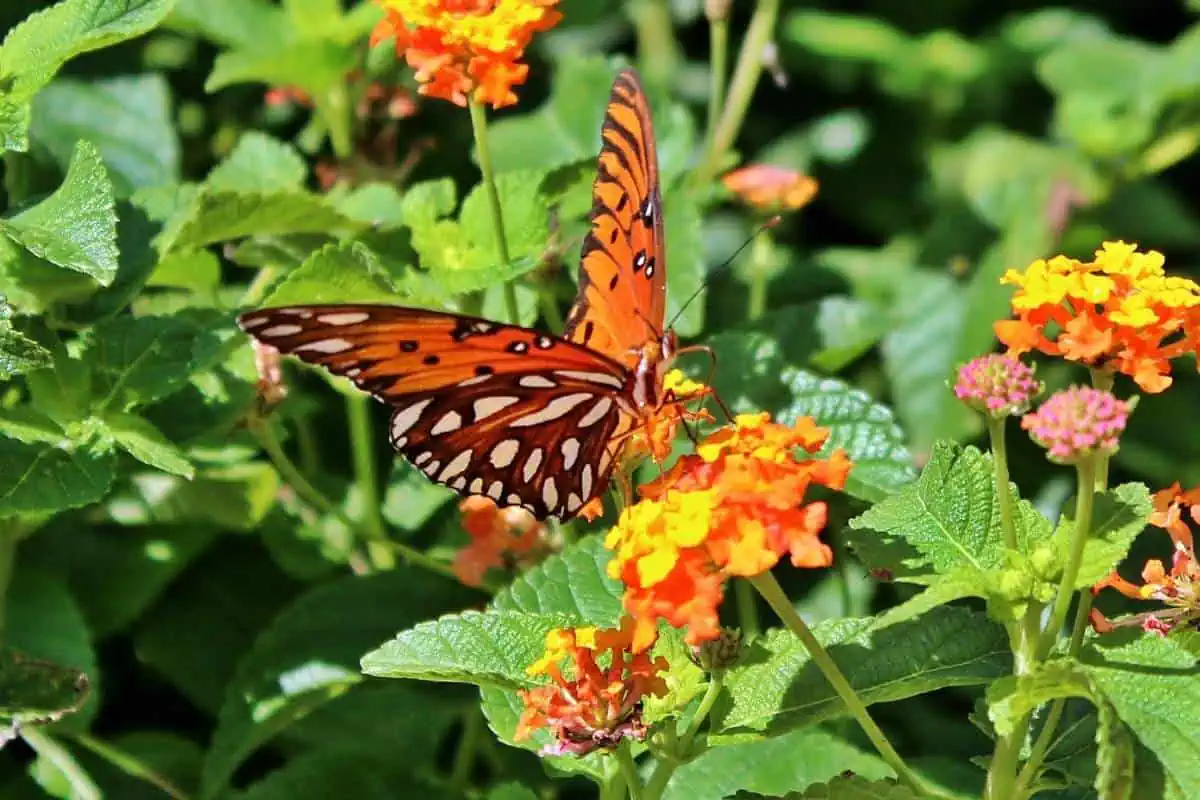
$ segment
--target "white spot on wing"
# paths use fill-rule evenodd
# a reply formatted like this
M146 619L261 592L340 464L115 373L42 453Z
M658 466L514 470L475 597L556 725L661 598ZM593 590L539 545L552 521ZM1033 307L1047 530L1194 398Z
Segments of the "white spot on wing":
M581 507L583 503L582 499L576 494L572 492L568 496L566 503L566 508L569 513L573 513Z
M507 503L511 505L521 505L523 499L517 494L513 493L508 495L507 499Z
M500 442L493 447L489 456L492 465L497 468L503 468L507 467L512 463L520 448L520 442L516 439L507 439Z
M527 427L552 421L560 418L577 406L590 398L594 397L593 393L581 392L554 398L542 408L537 411L519 418L510 423L510 427Z
M553 381L539 375L528 375L520 378L518 382L521 387L535 389L554 388L558 385Z
M394 441L399 439L416 424L424 410L432 403L433 398L427 398L406 407L397 409L394 413L391 420L391 435Z
M564 469L568 470L572 469L578 456L580 448L580 443L578 439L574 438L568 438L561 443L561 450L564 460Z
M558 504L558 494L556 485L553 477L548 477L543 485L542 498L548 512L554 512Z
M311 310L303 308L282 308L280 309L273 309L272 312L279 315L286 315L295 316L304 319L310 319L313 315Z
M303 329L300 325L290 324L279 324L263 330L259 335L267 338L288 336L300 333Z
M353 344L349 340L338 338L330 338L312 341L294 348L295 352L317 352L327 354L334 354L343 352L352 348Z
M593 481L592 468L591 464L586 464L581 473L581 489L585 498L590 498L592 494L592 487Z
M469 487L469 491L474 494L481 494L483 489L483 479L476 477L471 483Z
M542 448L535 448L530 454L526 460L523 470L523 477L526 482L531 481L540 466L543 456L543 452Z
M413 463L419 466L432 457L432 451L424 451L413 458Z
M473 403L474 415L474 419L477 421L484 419L516 403L520 402L519 398L511 396L492 396L478 399Z
M461 387L467 387L480 384L488 380L493 376L489 375L477 375L459 382L457 385Z
M623 388L624 384L620 378L607 373L590 371L574 370L556 370L554 374L561 377L569 378L608 386L617 389Z
M455 458L450 461L438 477L439 481L445 482L463 473L471 463L473 452L472 450L464 450L458 454Z
M356 324L367 321L370 317L370 314L366 312L339 312L337 313L324 314L317 317L318 321L330 325L339 326Z
M462 424L462 415L455 411L448 411L442 416L430 431L431 435L438 435L451 432L459 429Z
M343 374L347 377L354 378L361 374L362 369L358 367L351 367L353 368L346 369Z
M248 330L256 328L266 324L270 321L270 317L264 316L260 317L255 317L243 318L240 322L242 328Z
M462 491L465 486L467 482L465 477L458 477L449 484L451 488L457 491Z
M606 397L602 397L595 403L579 421L579 427L583 428L591 426L607 415L613 404L612 398Z
M399 450L403 448L407 443L407 437L402 436L398 438L393 440L392 443L395 449Z
M498 502L503 494L504 488L503 483L497 479L488 487L487 494L491 499Z
M422 467L422 468L425 473L431 477L436 473L441 464L440 460L435 460Z

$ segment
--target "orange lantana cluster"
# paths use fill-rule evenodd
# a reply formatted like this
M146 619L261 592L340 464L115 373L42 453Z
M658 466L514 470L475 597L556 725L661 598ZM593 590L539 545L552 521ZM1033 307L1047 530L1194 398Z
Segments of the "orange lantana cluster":
M453 565L454 573L465 585L480 586L489 570L531 566L543 559L550 551L545 527L523 508L517 507L500 508L489 498L481 496L470 496L460 502L459 509L462 514L462 526L471 538L471 542L457 553Z
M1063 256L1033 262L1024 272L1008 271L1002 281L1018 287L1011 304L1017 318L996 323L995 331L1012 356L1035 350L1102 369L1128 374L1147 393L1163 392L1171 383L1169 360L1195 350L1200 339L1200 286L1188 279L1165 275L1163 255L1154 251L1139 253L1133 244L1106 241L1091 262L1082 262Z
M728 173L722 179L722 184L748 206L764 212L777 212L798 210L808 204L816 195L818 188L817 180L794 169L768 164L751 164Z
M618 629L598 630L593 627L551 630L547 635L545 655L527 669L527 674L548 676L553 684L521 691L524 707L515 736L518 741L528 738L536 729L549 728L556 741L543 752L554 755L584 755L596 749L614 747L624 738L643 739L647 731L641 715L643 697L664 695L668 689L661 674L669 668L666 660L632 648L634 623L625 617Z
M1156 600L1169 607L1144 613L1114 623L1094 608L1091 613L1092 626L1100 633L1109 632L1116 627L1136 624L1147 630L1164 635L1177 626L1200 622L1200 563L1197 559L1192 532L1184 516L1200 524L1200 486L1184 492L1178 483L1153 495L1154 509L1149 523L1167 531L1174 545L1170 570L1158 559L1148 560L1142 571L1143 585L1139 586L1123 578L1115 572L1092 589L1094 594L1111 587L1129 598L1140 600Z
M660 479L639 489L643 499L625 510L606 538L606 546L616 554L609 566L610 574L625 584L624 606L636 622L633 648L640 653L653 641L658 620L687 629L686 640L694 645L719 636L718 611L727 577L757 575L773 567L784 554L790 554L793 565L804 567L829 566L832 551L818 539L828 513L824 502L803 503L805 494L812 483L841 489L852 465L843 451L834 451L828 459L796 458L797 447L812 455L823 447L829 435L806 416L791 427L771 422L767 414L739 415L732 426L717 431L699 443L695 455L684 456Z
M554 8L559 0L379 0L387 14L372 33L371 44L394 38L397 50L415 70L421 94L447 100L464 107L470 94L479 102L498 108L514 104L517 99L512 87L524 83L529 67L520 61L534 34L552 28L562 17Z

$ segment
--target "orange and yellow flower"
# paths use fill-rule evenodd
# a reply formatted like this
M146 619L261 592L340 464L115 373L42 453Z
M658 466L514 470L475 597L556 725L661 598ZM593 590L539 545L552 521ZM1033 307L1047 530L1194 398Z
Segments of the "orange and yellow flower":
M1200 623L1200 563L1197 559L1192 532L1184 516L1200 525L1200 487L1184 491L1176 484L1153 495L1154 509L1149 523L1165 530L1172 540L1173 550L1170 570L1158 558L1147 561L1141 573L1143 584L1139 586L1123 578L1115 572L1092 588L1095 594L1106 588L1112 588L1129 598L1140 600L1157 600L1168 608L1135 615L1114 623L1094 608L1091 613L1092 626L1100 633L1108 632L1119 626L1139 625L1146 630L1165 635L1179 625Z
M371 44L394 38L397 50L415 70L421 94L447 100L461 106L466 106L468 96L497 108L514 104L517 98L512 88L523 83L528 73L528 66L520 62L534 34L552 28L562 17L554 8L559 0L378 0L387 14L371 35Z
M527 511L518 507L499 508L491 499L480 496L470 496L460 502L459 509L462 514L462 526L471 538L471 542L457 553L453 565L454 572L465 585L481 586L488 572L493 569L510 569L530 566L542 560L552 549L547 540L547 529Z
M626 452L626 458L640 458L648 454L659 464L669 457L680 424L707 422L713 422L711 414L702 408L693 412L687 405L713 394L711 388L699 382L689 379L682 371L674 369L665 374L663 389L667 402L638 429L632 434L630 445Z
M693 645L719 637L718 611L727 577L754 576L772 568L785 553L797 567L823 567L832 563L832 552L819 538L828 511L824 502L803 503L805 492L814 484L841 489L852 465L844 452L836 449L827 459L796 457L797 448L813 455L827 442L828 432L816 426L810 418L801 418L793 428L774 422L765 414L739 415L732 424L700 441L695 455L683 456L663 477L639 489L643 499L625 510L606 538L606 546L615 553L608 572L625 584L624 607L636 621L634 649L641 652L653 641L658 620L686 629L686 640Z
M722 179L722 184L748 206L766 212L777 212L797 210L808 204L816 195L818 188L816 180L796 170L769 164L752 164L727 173Z
M1187 278L1168 276L1164 270L1165 258L1157 251L1137 252L1136 245L1106 241L1090 263L1061 256L1034 262L1023 272L1009 270L1001 281L1018 287L1011 304L1016 318L995 323L996 334L1012 356L1035 350L1102 369L1128 374L1145 392L1158 393L1170 386L1170 359L1196 350L1200 328L1200 286Z
M634 622L626 616L617 629L599 630L594 627L552 630L546 635L545 654L526 670L530 676L546 675L553 683L520 692L524 707L515 736L516 741L526 739L537 729L548 728L554 737L554 743L543 750L548 755L584 755L597 749L615 747L623 738L644 739L647 730L642 718L642 701L646 696L663 696L668 688L662 675L668 668L667 660L633 649Z

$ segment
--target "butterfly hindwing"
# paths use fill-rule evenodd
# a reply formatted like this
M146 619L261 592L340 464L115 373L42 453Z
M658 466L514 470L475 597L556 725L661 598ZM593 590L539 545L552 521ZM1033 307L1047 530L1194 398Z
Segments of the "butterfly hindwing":
M240 326L262 342L343 376L395 408L389 427L392 444L433 480L466 494L483 494L504 505L523 505L538 516L573 516L580 506L602 492L631 420L624 398L626 371L622 366L579 345L518 326L433 311L374 305L311 305L258 310L241 316Z
M591 227L582 247L579 296L568 317L564 336L632 367L637 353L649 338L661 334L665 322L666 282L665 243L657 158L649 107L635 70L623 70L616 79L605 116L590 218Z

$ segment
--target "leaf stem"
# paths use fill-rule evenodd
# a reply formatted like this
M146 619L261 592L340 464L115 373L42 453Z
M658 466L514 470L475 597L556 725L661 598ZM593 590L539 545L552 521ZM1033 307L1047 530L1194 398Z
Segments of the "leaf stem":
M920 779L913 773L893 747L884 733L871 717L864 704L829 654L819 642L795 609L772 574L766 572L748 579L788 628L800 641L848 711L856 720L883 760L894 770L899 781L919 794L928 793Z
M21 736L33 750L61 773L71 788L71 796L77 800L102 800L103 795L99 787L71 752L59 741L46 734L42 729L30 726L22 729Z
M7 599L9 586L12 578L18 545L25 532L19 518L15 517L0 520L0 646L4 645L7 619Z
M1012 497L1009 484L1009 474L1005 430L1006 418L995 418L989 415L987 419L987 425L993 457L996 495L998 499L1005 545L1009 549L1015 551L1019 549L1014 519Z
M367 395L356 392L346 396L346 402L356 483L362 504L362 522L368 537L366 544L368 554L374 568L378 570L392 569L395 565L393 554L386 544L388 538L380 511L380 499L375 460L374 439L370 416L370 399Z
M130 776L150 784L175 800L188 800L188 795L165 777L129 753L87 733L75 733L70 735L74 741Z
M247 426L283 479L296 493L299 497L322 513L333 516L349 530L366 540L366 536L360 524L353 520L336 504L309 482L287 455L271 428L262 418L255 416L248 421ZM382 544L411 565L458 581L457 577L450 566L412 547L387 538Z
M1037 660L1044 660L1057 640L1064 624L1069 609L1085 546L1090 534L1092 512L1095 494L1095 476L1096 466L1094 458L1087 458L1077 464L1077 496L1075 520L1068 556L1049 622L1043 631L1038 644Z
M709 142L713 139L725 100L725 89L728 54L728 20L729 4L728 0L708 0L705 5L705 11L709 22L710 44L710 88L705 137L705 141Z
M748 319L752 321L760 319L766 313L768 297L768 286L771 276L772 243L768 232L762 230L752 241L749 256L748 280L749 284Z
M760 624L754 589L748 581L735 580L733 584L735 596L735 604L740 627L744 636L749 638L758 634L760 630Z
M630 800L643 800L643 789L635 761L632 754L629 740L625 738L614 752L622 775L626 783L627 793Z
M779 0L758 0L755 10L746 32L730 84L726 102L719 119L707 143L699 165L693 175L693 181L701 184L709 182L721 167L726 153L730 148L741 127L763 68L764 55L773 35L780 4Z
M476 705L466 709L463 720L464 727L455 756L450 781L451 788L461 795L466 794L470 786L471 774L482 739L484 719L480 710Z
M685 756L690 754L696 736L708 717L723 688L725 671L721 669L711 671L709 683L692 720L682 739L682 749Z
M498 256L505 267L511 263L511 259L505 232L502 209L495 180L495 176L488 143L486 114L482 104L472 98L468 104L479 164L489 203ZM515 325L520 324L519 311L514 283L507 281L504 285L504 299L509 322Z

